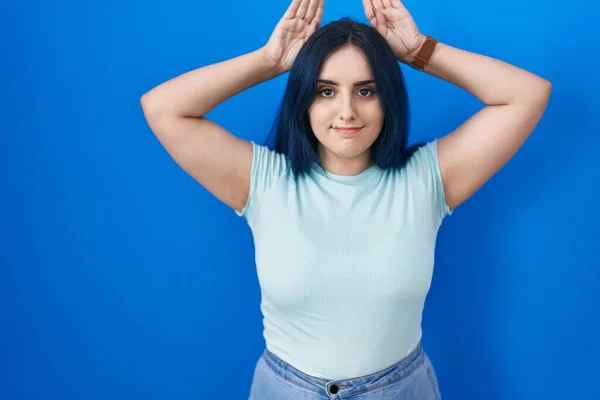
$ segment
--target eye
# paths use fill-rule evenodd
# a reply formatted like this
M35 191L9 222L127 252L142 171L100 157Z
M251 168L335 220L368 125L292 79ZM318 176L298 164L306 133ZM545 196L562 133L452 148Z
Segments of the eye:
M368 97L373 96L376 92L373 90L369 88L363 88L358 91L362 97Z
M376 91L370 88L362 88L357 91L358 95L361 97L371 97L375 95ZM317 91L317 93L323 97L332 97L335 93L334 89L328 88L324 88Z
M332 93L333 95L333 90L329 88L323 88L325 89L318 90L318 93L324 97L331 97Z

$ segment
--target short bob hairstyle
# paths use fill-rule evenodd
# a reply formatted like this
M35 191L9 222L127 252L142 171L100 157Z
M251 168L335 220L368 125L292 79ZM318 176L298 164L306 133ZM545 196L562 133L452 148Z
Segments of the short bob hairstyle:
M406 163L417 148L424 143L407 148L409 124L409 111L408 98L403 75L393 51L385 39L373 27L346 18L324 25L310 37L300 50L291 68L286 89L279 110L265 144L269 148L288 157L293 174L297 178L308 172L315 164L322 168L318 155L318 141L310 125L308 110L316 95L317 79L323 65L331 54L347 45L355 45L366 57L374 77L384 117L381 133L371 147L370 158L379 167L385 169L401 169Z

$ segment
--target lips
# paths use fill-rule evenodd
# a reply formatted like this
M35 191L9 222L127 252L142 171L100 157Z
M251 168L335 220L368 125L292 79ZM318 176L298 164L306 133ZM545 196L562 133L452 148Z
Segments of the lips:
M341 134L351 134L356 132L363 128L361 127L333 127L333 129L337 132Z

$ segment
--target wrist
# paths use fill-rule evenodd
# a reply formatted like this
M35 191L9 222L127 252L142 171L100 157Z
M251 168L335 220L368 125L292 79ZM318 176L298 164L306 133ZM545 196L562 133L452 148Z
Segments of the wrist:
M277 61L272 58L267 50L263 47L257 50L263 60L264 65L268 70L270 72L276 75L280 75L287 71L285 68L280 65Z
M417 41L418 45L417 46L413 51L408 54L407 59L409 64L414 60L416 56L422 48L427 38L427 36L422 34L421 33Z
M438 46L439 42L434 38L427 35L424 35L425 40L423 41L415 51L411 52L412 57L408 63L409 66L419 71L423 72L428 66Z

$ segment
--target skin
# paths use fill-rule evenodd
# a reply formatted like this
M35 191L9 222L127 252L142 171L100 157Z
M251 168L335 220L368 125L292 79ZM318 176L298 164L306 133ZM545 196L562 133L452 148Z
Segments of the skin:
M355 175L372 165L369 156L371 146L380 134L383 123L383 113L375 83L364 83L374 79L365 55L356 46L346 46L331 54L320 71L314 100L308 111L312 129L319 143L319 156L323 166L329 172L340 175ZM356 133L340 133L333 129L342 127L361 127ZM360 81L364 84L357 85Z
M445 199L451 209L458 207L478 190L514 156L532 132L546 109L552 86L548 81L523 69L494 58L459 49L440 42L431 56L424 72L458 86L481 100L486 105L457 128L439 139L437 149ZM336 120L351 122L340 118L339 114L349 113L351 105L359 103L350 101L349 81L344 81L341 101L338 97L328 112L320 110L321 98L311 112L313 129L320 143L320 157L325 168L331 172L343 175L354 175L368 167L368 143L372 136L365 132L345 142L340 140L325 129ZM411 15L400 0L363 0L365 13L372 26L385 38L399 61L409 64L427 39L420 31ZM264 49L269 59L286 71L297 52L299 42L303 43L320 25L324 0L294 0ZM357 107L356 122L362 123L365 116ZM341 67L335 73L346 74Z
M302 46L321 24L325 0L292 0L288 10L279 22L265 46L253 52L219 63L196 69L165 82L143 95L141 101L145 116L154 133L178 164L217 198L239 211L245 206L249 195L252 158L252 145L205 117L208 112L222 102L240 92L288 71ZM513 157L530 135L546 109L552 88L550 82L530 72L495 58L459 49L441 42L436 47L424 72L464 89L482 102L485 106L452 131L441 136L436 147L446 203L454 210L478 190ZM320 155L327 170L342 175L355 175L368 167L368 149L379 131L375 116L379 115L377 109L367 112L367 107L375 105L374 99L366 100L350 89L352 80L364 78L367 73L362 60L350 52L341 52L334 55L327 66L328 79L338 80L340 84L333 92L333 98L316 98L310 113L312 127L321 145ZM399 61L409 64L426 40L401 0L363 0L365 13L372 26L385 38ZM356 137L338 137L330 129L337 122L365 125ZM345 57L355 60L343 68L336 62ZM429 118L437 118L439 111L432 110Z

